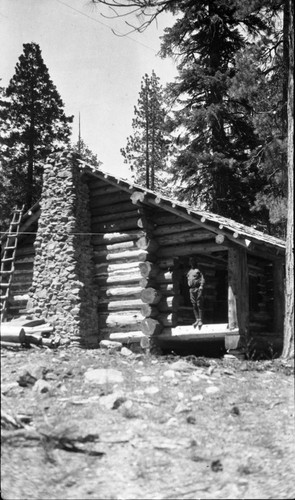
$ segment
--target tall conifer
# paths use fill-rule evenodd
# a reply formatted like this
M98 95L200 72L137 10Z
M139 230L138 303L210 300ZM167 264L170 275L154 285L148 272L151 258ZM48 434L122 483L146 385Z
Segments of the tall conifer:
M162 183L163 177L164 164L167 153L169 143L165 134L165 112L163 91L158 78L153 70L151 77L145 74L141 82L141 89L139 95L138 104L134 108L134 117L132 124L134 133L127 138L127 143L126 148L122 148L121 152L134 175L134 181L151 189L159 188L160 184L160 176Z
M0 115L1 138L2 173L8 182L8 190L11 194L11 204L25 204L27 209L37 200L41 193L43 165L49 154L59 149L69 142L71 130L70 125L73 117L67 117L64 112L64 105L58 92L49 75L48 70L43 60L39 45L35 43L28 43L23 45L23 52L16 65L15 72L6 90L6 95L9 101L5 111L5 116Z

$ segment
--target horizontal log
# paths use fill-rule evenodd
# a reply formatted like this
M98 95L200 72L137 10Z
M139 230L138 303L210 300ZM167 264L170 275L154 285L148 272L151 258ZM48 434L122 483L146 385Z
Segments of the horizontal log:
M157 305L158 310L161 312L168 312L166 311L176 312L179 306L179 296L175 296L171 295L173 296L163 296L160 301Z
M161 300L162 294L157 290L153 288L149 287L144 289L143 289L140 294L140 297L143 303L149 304L151 305L155 305Z
M25 255L35 255L35 250L33 244L26 246L18 246L16 250L16 257L17 257Z
M112 196L109 194L97 196L91 196L90 201L90 208L106 206L113 206L113 205L118 203L130 201L130 195L124 191L118 190L118 193L116 193Z
M119 313L99 313L98 319L99 327L120 327L124 325L128 327L128 326L138 324L142 321L143 318L139 310L130 310L125 312Z
M182 224L183 222L183 218L177 215L172 214L166 211L162 211L164 212L157 213L155 218L155 222L157 226L157 228L163 225L167 225Z
M163 326L156 319L152 318L145 318L141 323L141 329L143 333L149 337L160 334L163 328Z
M33 276L33 269L31 266L30 269L15 269L13 276L17 276L17 278L20 282L22 280L19 278L26 276L26 280L29 275Z
M91 223L94 224L116 222L123 219L138 218L139 218L138 212L134 210L132 211L121 211L117 213L110 213L103 215L99 214L95 216L92 213Z
M203 243L195 244L179 245L171 247L163 247L158 250L158 255L161 257L168 257L173 255L175 256L188 255L202 253L207 253L225 251L227 250L227 247L221 245L217 245L214 241L214 243Z
M137 216L133 217L115 221L98 223L100 222L92 222L91 228L92 227L92 232L107 232L105 233L113 232L117 232L129 230L134 230L138 227L138 222L139 220Z
M159 336L156 340L163 341L170 341L168 340L176 341L178 340L183 342L186 341L210 341L223 340L225 336L229 332L227 324L206 324L201 327L201 329L195 328L191 325L178 326L173 328L164 328ZM237 334L239 329L233 330L233 334Z
M146 195L145 192L139 191L134 191L130 197L132 203L135 204L139 203L143 203Z
M144 289L149 287L153 287L154 288L156 286L155 279L147 277L148 278L141 277L139 281L139 285Z
M110 286L104 287L99 287L99 291L98 294L100 298L98 299L98 303L102 303L109 300L109 298L123 297L132 298L140 298L140 295L143 289L139 286L134 286L130 285L128 286L122 286L108 287Z
M166 259L165 258L161 259L157 259L157 263L158 267L162 269L177 268L177 267L179 264L178 259L175 259L171 257Z
M135 261L137 262L122 262L113 264L109 263L100 263L95 265L96 274L99 275L99 274L104 275L109 273L125 271L131 270L135 268L139 269L139 262Z
M93 235L91 240L93 245L96 246L96 245L115 244L121 242L126 242L128 241L135 242L141 238L145 234L143 231L139 230L138 231L120 232L108 233Z
M173 224L169 224L161 226L157 226L154 230L154 234L156 238L161 238L168 237L168 235L183 233L183 234L187 231L191 232L196 231L198 231L198 227L196 224L189 222L182 222L184 221L177 223Z
M157 273L156 278L156 282L159 283L170 283L174 282L177 278L177 273L173 271L169 271L161 270Z
M146 337L140 329L140 331L136 330L138 331L128 332L114 332L109 334L107 338L110 340L120 342L123 344L128 344L140 342L142 338Z
M157 319L162 325L166 327L167 326L172 327L176 326L177 322L177 315L174 313L167 312L169 313L162 313L158 315Z
M110 275L104 276L95 276L95 281L98 285L102 284L113 284L117 283L123 285L123 284L134 283L138 283L141 277L139 272L134 271L133 273L124 273L120 274L118 273L114 273Z
M120 331L122 333L129 333L135 331L139 331L141 328L141 321L140 321L128 324L121 324L118 326L117 324L101 325L99 328L99 334L100 338L109 338L108 336L112 334Z
M117 193L122 191L116 186L111 185L104 182L100 180L97 181L93 181L89 182L89 186L90 194L89 193L90 198L92 197L101 196L112 193Z
M120 300L100 302L98 304L98 311L118 311L116 312L131 310L136 310L141 311L142 302L140 298L136 299L130 299Z
M120 202L113 205L98 207L92 207L91 210L91 216L94 217L100 215L102 216L110 214L118 214L128 212L133 210L135 214L138 210L138 208L130 203L130 201L122 201L124 202Z
M96 274L95 275L96 278L105 277L109 277L123 275L132 274L136 273L138 275L139 271L139 267L138 262L134 262L130 263L129 262L125 264L123 263L117 264L116 269L112 270L109 269L109 270L101 267L101 264L96 264L95 267Z
M15 263L19 265L26 264L32 265L34 261L35 257L35 254L32 253L32 254L25 256L16 256L15 261ZM2 264L4 261L4 259L2 259Z
M147 277L151 279L155 277L156 277L159 272L159 268L154 264L152 262L146 261L145 262L139 263L139 269L142 277Z
M107 262L135 262L144 261L146 254L141 251L131 249L126 251L116 252L111 253L110 251L106 250L94 251L94 260L96 264ZM150 258L150 256L147 257Z
M157 286L158 290L164 295L175 295L179 294L179 284L177 283L158 283Z
M155 318L157 315L158 317L159 312L157 308L157 306L155 306L148 304L144 303L144 305L141 300L141 306L140 310L143 317L147 318L148 317Z
M195 226L192 230L184 231L180 231L176 233L170 234L163 236L157 236L157 240L160 246L164 246L182 244L190 242L195 242L204 241L212 239L212 234L208 231L204 231L198 230Z
M136 244L138 248L146 250L150 252L151 253L156 253L157 249L158 251L159 246L155 239L152 239L146 236L142 236L137 240Z

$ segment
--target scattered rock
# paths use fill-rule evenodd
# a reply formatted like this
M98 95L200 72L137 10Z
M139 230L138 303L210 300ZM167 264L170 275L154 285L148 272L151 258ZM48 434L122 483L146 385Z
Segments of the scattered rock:
M115 352L120 350L122 347L122 343L120 342L108 340L101 340L99 344L100 348L105 349L111 352Z
M128 357L132 355L133 357L134 353L131 350L125 347L122 347L120 351L120 353L124 356Z
M179 414L177 413L182 413L191 411L191 406L189 404L185 404L181 402L175 407L174 413Z
M223 470L223 467L221 461L218 459L211 462L211 470L215 472L218 472Z
M107 369L101 368L99 369L89 369L84 373L85 382L98 384L99 385L110 383L114 384L118 383L122 383L124 380L123 376L121 372L115 369Z
M1 384L1 393L4 395L8 394L12 389L21 385L16 382L12 382L10 383L5 383Z
M181 371L191 371L195 369L194 366L193 366L186 362L182 360L178 360L170 365L170 370Z
M139 378L140 382L147 383L145 382L150 382L154 379L150 376L143 376Z
M146 394L152 395L155 394L159 392L159 388L155 386L151 386L147 388L144 391L145 395Z
M39 393L45 393L49 392L51 388L50 384L46 381L42 379L38 379L34 385L33 390Z
M200 401L204 399L204 396L202 394L198 394L192 397L192 401Z
M126 398L120 393L116 392L111 394L105 395L100 397L99 401L100 405L108 409L116 409L120 407L126 400Z
M205 389L205 390L207 394L213 394L218 392L221 390L218 387L214 386L210 386Z
M194 425L196 424L196 418L192 415L187 416L187 420L186 418L187 423Z
M237 406L233 406L233 408L231 410L231 414L237 416L241 415L240 414L240 411L238 407Z
M18 378L17 380L18 384L22 387L31 387L36 383L37 379L37 378L32 375L29 371L25 370L24 370Z
M175 371L170 369L171 370L165 370L167 371L163 372L163 376L167 377L168 378L175 378L176 376L176 375Z

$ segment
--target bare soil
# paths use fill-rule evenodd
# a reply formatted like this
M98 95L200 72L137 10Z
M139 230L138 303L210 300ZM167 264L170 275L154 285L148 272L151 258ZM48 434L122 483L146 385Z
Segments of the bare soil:
M241 361L236 359L153 355L146 353L114 352L73 348L48 349L47 348L2 348L1 357L2 389L2 444L1 487L3 500L60 499L286 499L295 499L294 392L294 364L278 360L264 361ZM115 383L108 380L100 384L88 381L85 376L86 370L99 368L119 370L123 381Z

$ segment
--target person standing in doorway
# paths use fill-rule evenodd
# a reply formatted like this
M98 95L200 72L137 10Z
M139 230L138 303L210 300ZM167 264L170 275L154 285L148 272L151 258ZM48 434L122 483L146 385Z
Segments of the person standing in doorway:
M191 268L187 274L187 281L189 289L190 299L192 305L195 318L195 322L192 326L201 328L203 321L203 290L205 282L204 276L198 268L198 264L196 258L192 257L188 260Z

